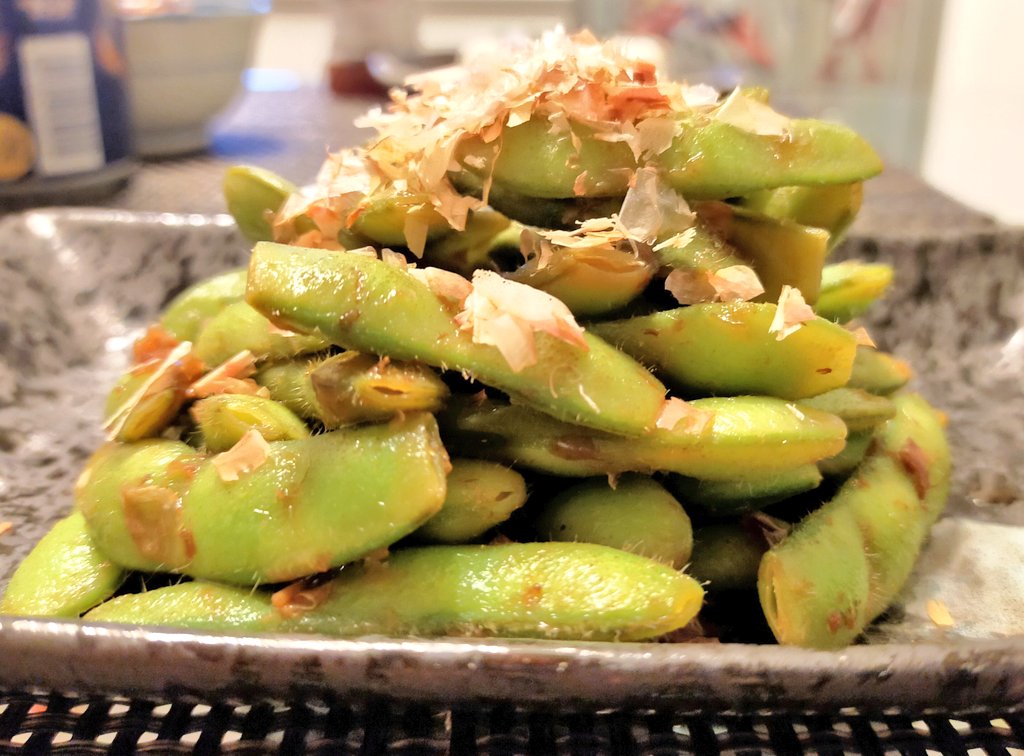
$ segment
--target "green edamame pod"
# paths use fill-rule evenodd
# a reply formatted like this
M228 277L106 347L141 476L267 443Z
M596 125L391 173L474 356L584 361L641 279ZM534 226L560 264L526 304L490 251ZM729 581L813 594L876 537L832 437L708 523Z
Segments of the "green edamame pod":
M850 433L869 430L889 419L895 415L895 407L889 399L856 388L843 387L800 401L801 405L810 407L839 416L845 423Z
M910 573L927 532L944 507L948 491L950 467L949 451L938 413L917 395L904 395L893 399L898 413L875 433L876 444L856 472L841 488L835 498L800 522L786 539L766 553L760 565L758 584L762 608L779 643L827 649L845 647L893 600Z
M693 534L690 520L680 503L662 486L648 477L631 475L620 478L613 489L605 479L596 479L575 485L555 496L540 513L535 523L537 534L549 540L603 544L653 559L681 570L690 558Z
M739 208L734 208L734 215L728 226L726 238L750 264L757 274L765 290L761 298L766 301L777 301L784 285L799 289L806 302L813 304L818 298L824 261L828 249L829 233L818 228L747 214Z
M536 334L537 362L515 372L494 345L473 342L470 334L456 323L453 312L434 292L407 272L371 257L261 243L253 249L247 298L254 307L285 326L324 334L338 345L403 360L416 360L438 367L465 371L484 383L500 389L541 410L586 426L637 436L653 428L663 406L665 388L638 363L591 334L585 334L586 349L543 333Z
M492 528L508 519L511 514L525 503L527 496L526 483L519 473L503 465L475 460L457 459L452 461L452 469L448 476L447 495L442 509L417 530L414 535L421 540L439 543L463 543L479 537Z
M871 264L855 261L849 261L824 266L822 270L821 290L815 308L816 312L822 317L836 322L846 322L865 313L874 302L881 298L891 283L893 276L893 270L891 266L879 263Z
M176 418L186 399L185 392L186 386L181 373L174 368L157 377L155 382L150 384L141 398L129 409L125 410L126 403L153 378L159 367L158 363L137 366L121 376L107 397L104 415L104 427L113 424L120 413L127 411L127 415L120 424L115 435L117 441L129 442L157 436Z
M669 476L666 482L669 489L691 510L699 510L712 517L729 517L762 509L772 504L814 489L821 483L822 474L816 464L806 464L787 470L757 475L747 474L740 472L734 477L720 480L708 480L676 475Z
M0 602L0 613L44 617L76 617L113 595L123 581L125 573L99 551L87 530L85 521L80 513L74 512L54 525L16 569Z
M609 217L621 209L622 197L576 197L569 199L555 199L532 197L519 193L499 182L493 182L490 187L487 198L490 207L507 217L522 224L539 228L571 230L587 219ZM482 199L484 180L470 170L464 169L458 172L448 173L453 185L462 193Z
M756 585L760 562L768 547L766 540L738 522L708 525L696 530L693 537L694 543L688 572L703 584L709 593L725 591L753 589Z
M723 268L749 264L746 260L738 256L737 251L699 219L696 225L675 242L664 246L656 245L654 252L661 266L673 270L687 270L712 273Z
M524 227L500 213L488 208L469 214L464 232L448 235L434 241L426 246L423 258L425 264L453 271L467 277L471 276L473 271L480 268L494 268L491 255L497 245L505 244L506 236L515 250L519 250L519 235Z
M610 246L579 248L556 248L549 259L534 255L522 266L508 275L510 279L544 291L565 303L576 316L600 316L621 309L642 293L654 274L652 266L632 252L615 249Z
M141 624L184 625L197 628L305 632L342 636L376 635L421 636L457 635L595 640L639 640L656 637L686 625L699 611L704 591L691 578L653 560L595 544L547 543L486 546L437 546L408 549L392 554L385 565L353 565L322 589L320 604L277 614L267 593L193 582L131 596L122 596L95 609L87 616L88 620Z
M770 218L793 221L799 224L823 229L829 232L829 249L834 248L856 216L861 206L863 198L863 182L854 182L842 184L807 186L789 186L756 192L741 198L740 204L751 211Z
M879 174L883 163L863 138L844 126L813 120L791 120L786 136L760 135L714 119L681 117L681 131L668 148L656 157L653 163L664 171L670 185L687 199L722 199L744 195L759 190L785 186L851 183ZM544 198L623 197L637 162L627 144L596 139L590 127L573 123L571 132L551 133L550 122L539 117L502 131L500 149L475 136L462 141L456 157L466 172L493 176L494 183L526 196ZM457 171L452 181L457 185L461 171ZM579 176L585 173L587 179L580 186Z
M205 448L211 452L220 452L228 450L240 441L249 430L257 430L266 441L292 440L308 438L309 432L304 422L282 404L264 397L238 394L218 394L199 400L191 406L190 413L196 422Z
M360 203L350 227L351 232L381 245L390 246L406 246L408 242L405 231L410 220L426 226L426 239L437 239L452 230L449 224L435 209L426 195L394 191L384 191L366 196Z
M195 341L203 327L226 306L232 303L241 301L244 297L247 272L244 268L217 275L197 283L186 289L174 298L166 307L160 317L160 323L167 332L180 341Z
M873 436L873 429L849 433L844 448L837 454L819 462L818 467L822 474L831 477L842 477L850 474L858 467L863 460L870 446Z
M697 304L644 316L590 325L591 331L645 364L652 365L672 386L717 394L764 394L790 399L809 397L843 386L849 379L856 350L856 340L848 330L820 318L808 322L781 341L769 330L778 309L775 304L743 302Z
M418 413L393 423L332 432L302 440L273 442L205 459L181 442L153 441L103 447L91 460L76 489L76 500L100 549L120 565L146 571L168 571L247 585L295 579L357 559L410 533L439 510L444 500L447 457L431 415Z
M787 136L759 135L716 120L701 123L683 118L684 128L668 149L659 155L655 162L666 169L667 179L674 189L689 199L722 199L744 195L759 190L787 186L843 184L864 180L882 172L882 162L868 143L851 129L840 125L811 119L794 119L789 122Z
M429 368L420 364L387 360L356 352L346 352L321 359L303 360L268 366L256 374L256 380L270 391L271 397L303 417L318 420L330 429L356 423L385 421L401 413L420 411L434 412L440 408L448 394L448 386Z
M273 608L270 594L263 591L203 581L192 581L150 590L143 593L121 595L96 607L85 616L86 621L152 626L165 626L226 632L272 632L282 629L284 617Z
M841 451L847 431L840 418L811 409L801 409L784 400L768 397L703 398L689 403L694 410L712 414L706 427L696 432L682 427L672 430L657 430L639 439L604 433L567 423L520 405L504 405L489 401L452 401L439 418L447 445L460 453L507 462L550 473L572 477L588 477L627 472L674 472L694 477L720 480L734 477L737 470L765 475L816 462Z
M252 166L238 165L228 169L225 173L222 187L229 213L233 216L242 234L252 242L273 239L272 222L274 216L290 195L296 192L297 188L292 183L268 170Z
M274 326L268 319L244 302L237 302L227 306L207 323L198 336L194 345L194 354L209 366L219 365L243 350L249 350L258 361L284 359L325 350L331 344L326 338L318 334L305 334L289 332Z
M906 385L913 375L913 370L907 362L888 353L868 346L858 346L850 377L847 385L852 388L862 389L871 393L881 395L889 395Z

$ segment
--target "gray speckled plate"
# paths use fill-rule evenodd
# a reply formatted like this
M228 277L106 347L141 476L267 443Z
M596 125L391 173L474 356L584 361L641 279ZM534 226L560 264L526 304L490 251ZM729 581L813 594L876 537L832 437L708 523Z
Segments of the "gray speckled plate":
M872 323L874 336L916 364L919 388L948 412L957 465L955 492L948 516L938 526L914 577L888 621L870 630L867 644L833 654L775 647L376 639L345 641L284 637L255 638L0 618L0 686L166 695L197 693L231 696L380 695L445 702L498 700L566 705L669 705L701 710L816 709L843 706L953 709L1024 705L1024 591L1024 509L1021 465L1024 413L1024 232L999 228L969 236L854 238L845 247L845 254L892 260L897 267L897 286ZM174 294L196 279L244 262L248 252L226 217L118 213L98 210L47 210L0 219L0 518L14 525L0 540L0 585L41 535L69 506L71 485L86 456L99 441L99 408L135 334ZM945 602L956 622L953 628L937 628L923 610L929 597Z

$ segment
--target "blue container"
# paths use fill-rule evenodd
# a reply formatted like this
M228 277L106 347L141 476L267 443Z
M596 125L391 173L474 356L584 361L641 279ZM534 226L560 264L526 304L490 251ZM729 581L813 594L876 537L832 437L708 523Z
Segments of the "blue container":
M72 203L91 201L111 193L123 184L134 167L129 109L126 91L126 66L121 22L112 3L101 0L1 0L0 5L0 125L0 208L45 202Z

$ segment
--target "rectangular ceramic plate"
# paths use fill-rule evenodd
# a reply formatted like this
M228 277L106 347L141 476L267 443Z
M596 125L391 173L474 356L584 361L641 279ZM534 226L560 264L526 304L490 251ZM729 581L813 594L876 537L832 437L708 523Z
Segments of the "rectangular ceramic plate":
M870 257L895 255L898 283L878 318L876 335L916 364L922 390L949 412L958 468L954 501L892 620L868 634L870 643L833 654L770 646L695 644L621 644L455 640L428 641L374 638L346 641L291 637L242 637L0 617L0 686L163 695L274 696L311 695L384 696L435 701L547 703L569 706L670 705L694 710L817 709L839 706L929 708L1005 707L1024 703L1024 638L1011 636L1024 624L1024 546L1017 460L1021 440L1023 339L1019 309L1024 288L1024 235L1010 230L970 238L854 240L847 246ZM228 218L52 209L7 217L0 225L0 518L14 525L0 540L0 578L4 583L26 552L70 506L70 488L84 460L100 441L98 425L102 402L136 333L174 294L197 279L245 262L248 253ZM935 627L921 608L933 596L948 605L957 623L951 629ZM979 506L977 499L1002 502Z

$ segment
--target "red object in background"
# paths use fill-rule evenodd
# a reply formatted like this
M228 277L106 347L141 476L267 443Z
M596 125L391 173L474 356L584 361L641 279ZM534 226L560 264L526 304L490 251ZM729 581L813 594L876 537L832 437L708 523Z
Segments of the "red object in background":
M329 85L332 92L339 96L366 95L378 96L385 94L387 88L373 77L364 59L356 61L336 61L329 63L328 72Z

